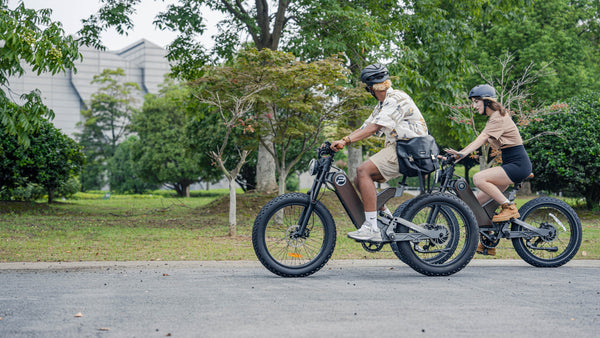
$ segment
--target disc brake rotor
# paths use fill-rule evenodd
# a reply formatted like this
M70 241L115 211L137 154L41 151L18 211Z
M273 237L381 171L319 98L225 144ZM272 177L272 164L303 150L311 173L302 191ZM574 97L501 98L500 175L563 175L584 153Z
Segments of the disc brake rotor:
M556 227L551 224L545 222L540 225L540 229L544 229L549 230L549 234L546 236L539 236L539 238L546 242L551 242L555 240L557 236L557 231Z
M435 245L441 245L448 241L449 237L449 232L446 226L434 224L434 225L427 224L429 225L425 225L425 228L429 230L440 231L440 234L438 238L433 238L429 239L430 242Z
M298 230L299 226L297 225L292 225L287 229L286 234L286 241L288 245L288 246L296 248L303 246L307 238L298 234Z

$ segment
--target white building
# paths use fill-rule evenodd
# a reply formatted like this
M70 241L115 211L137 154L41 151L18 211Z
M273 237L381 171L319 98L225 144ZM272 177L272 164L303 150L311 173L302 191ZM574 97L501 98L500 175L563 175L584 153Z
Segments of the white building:
M24 76L9 78L9 87L17 99L22 94L37 88L41 91L43 102L56 113L53 122L55 126L71 137L77 130L76 124L82 120L81 111L86 109L92 94L98 91L100 84L90 84L94 76L100 74L103 70L120 68L124 70L126 76L124 81L137 83L142 90L143 94L158 92L158 85L162 83L165 75L170 71L165 49L144 39L137 42L119 51L102 51L89 47L83 47L79 49L83 57L82 61L75 64L76 72L71 70L53 75L46 73L38 75L26 67ZM140 97L139 104L143 102Z

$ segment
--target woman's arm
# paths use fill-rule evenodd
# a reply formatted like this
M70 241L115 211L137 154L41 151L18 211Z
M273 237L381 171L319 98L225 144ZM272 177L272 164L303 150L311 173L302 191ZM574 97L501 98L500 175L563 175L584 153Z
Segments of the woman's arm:
M460 151L457 151L453 149L445 149L445 151L453 155L455 155L460 158L458 160L462 159L465 156L469 154L474 152L486 143L490 136L485 133L480 133L480 135L472 142L467 146Z

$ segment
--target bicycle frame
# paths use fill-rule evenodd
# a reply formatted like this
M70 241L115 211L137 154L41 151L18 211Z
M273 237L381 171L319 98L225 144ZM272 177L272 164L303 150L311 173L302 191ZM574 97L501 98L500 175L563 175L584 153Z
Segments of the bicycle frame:
M495 224L491 221L495 211L500 204L492 199L481 205L467 182L464 178L453 179L454 170L453 165L451 169L442 174L443 182L439 189L442 192L452 189L456 195L466 203L473 212L479 225L481 235L491 238L488 231L498 231L499 235L505 238L513 238L530 237L532 233L536 236L548 236L551 230L537 228L526 223L518 219L512 219L506 222ZM511 202L514 201L516 194L523 182L519 182L514 184L511 192L505 191L504 194ZM510 231L507 226L512 223L516 224L527 230L525 231Z
M310 199L310 203L303 211L300 217L299 223L299 227L297 231L298 236L302 236L305 232L309 216L312 212L317 201L320 190L324 183L330 184L344 209L357 229L363 224L365 220L363 203L353 185L347 175L341 170L330 172L332 165L332 157L324 157L319 153L318 165L319 169L312 187L308 192ZM439 231L425 229L424 227L398 217L390 219L385 217L379 220L387 228L385 232L390 241L401 241L435 237L440 236ZM394 187L385 189L377 195L377 210L392 198L399 197L404 193L404 179L400 188ZM406 233L400 234L393 231L397 222L417 232L410 234Z

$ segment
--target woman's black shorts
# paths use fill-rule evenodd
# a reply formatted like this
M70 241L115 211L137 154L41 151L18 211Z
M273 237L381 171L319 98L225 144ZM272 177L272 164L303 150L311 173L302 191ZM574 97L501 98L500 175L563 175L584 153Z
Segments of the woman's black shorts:
M516 146L502 149L502 160L503 164L501 166L504 170L513 183L517 183L522 181L530 175L532 171L532 165L528 155L523 145Z

